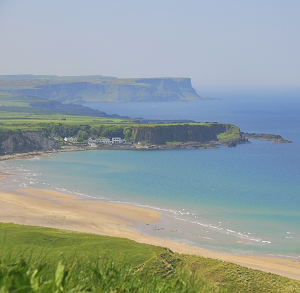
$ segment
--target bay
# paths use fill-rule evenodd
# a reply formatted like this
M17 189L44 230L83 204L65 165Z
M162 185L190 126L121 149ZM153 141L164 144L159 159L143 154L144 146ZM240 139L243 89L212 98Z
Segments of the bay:
M228 98L224 100L184 102L180 103L127 103L117 104L107 103L89 104L90 107L97 108L110 114L117 113L135 118L141 116L148 119L190 119L198 121L228 122L239 126L243 132L269 133L280 134L286 139L293 141L293 144L280 144L251 140L251 144L240 145L235 148L222 147L218 149L196 150L130 151L92 151L69 153L61 153L32 160L1 162L1 170L16 173L18 178L15 184L37 188L49 188L77 194L85 199L118 202L155 208L163 211L162 222L158 225L140 224L135 228L145 234L172 239L192 245L219 251L242 254L270 255L300 258L300 185L299 181L300 169L299 141L300 125L300 103L298 99L288 98L265 99L258 97L245 99Z

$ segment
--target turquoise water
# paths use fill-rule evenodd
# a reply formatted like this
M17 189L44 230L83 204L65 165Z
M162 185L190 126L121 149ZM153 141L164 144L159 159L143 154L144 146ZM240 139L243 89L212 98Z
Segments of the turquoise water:
M202 150L120 151L92 151L68 153L61 153L31 160L2 162L0 166L3 171L18 174L10 181L13 185L57 189L77 194L86 199L119 202L155 208L163 211L162 222L158 225L141 223L135 228L145 234L173 239L177 241L218 251L243 254L270 255L293 257L300 257L300 188L299 177L300 173L299 138L299 102L295 99L277 99L276 101L264 100L236 100L153 104L132 104L114 105L113 113L132 116L130 111L139 111L144 118L163 119L185 118L200 121L209 121L232 122L239 126L242 131L281 134L284 138L292 140L293 144L277 144L253 140L251 144L241 145L235 148L225 148Z

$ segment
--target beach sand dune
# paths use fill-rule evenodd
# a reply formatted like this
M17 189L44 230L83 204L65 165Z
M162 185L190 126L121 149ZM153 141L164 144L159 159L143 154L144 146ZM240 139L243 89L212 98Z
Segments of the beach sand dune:
M105 235L128 238L139 242L167 247L176 252L204 256L230 262L251 268L273 273L294 279L300 280L300 263L292 260L268 257L244 256L218 253L191 246L165 239L147 236L132 230L129 228L135 226L137 222L154 223L159 223L160 219L160 212L154 210L120 204L85 201L80 200L74 196L53 191L37 189L21 189L18 191L8 191L3 187L0 191L0 222L39 226L49 227Z

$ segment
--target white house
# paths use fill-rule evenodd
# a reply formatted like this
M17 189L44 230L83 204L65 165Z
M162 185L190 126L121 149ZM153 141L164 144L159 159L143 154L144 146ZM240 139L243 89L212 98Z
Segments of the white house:
M86 142L91 143L95 143L97 141L92 139L93 138L88 138L86 141Z
M103 143L108 144L113 142L108 138L103 138L98 141L101 143Z
M71 137L65 137L64 140L66 142L72 142L77 141L77 140L76 136L75 138Z
M119 137L112 137L112 143L123 143L123 140Z

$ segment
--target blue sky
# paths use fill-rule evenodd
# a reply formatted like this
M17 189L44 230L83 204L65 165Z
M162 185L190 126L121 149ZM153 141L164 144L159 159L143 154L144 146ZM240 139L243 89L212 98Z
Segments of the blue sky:
M187 0L183 1L173 0L148 1L116 0L105 1L99 0L53 0L49 1L27 0L0 0L0 74L27 74L80 75L100 75L115 76L120 78L137 77L191 77L193 85L206 87L223 86L247 87L268 86L299 87L300 75L300 0L279 1L275 0L239 0L215 1Z

